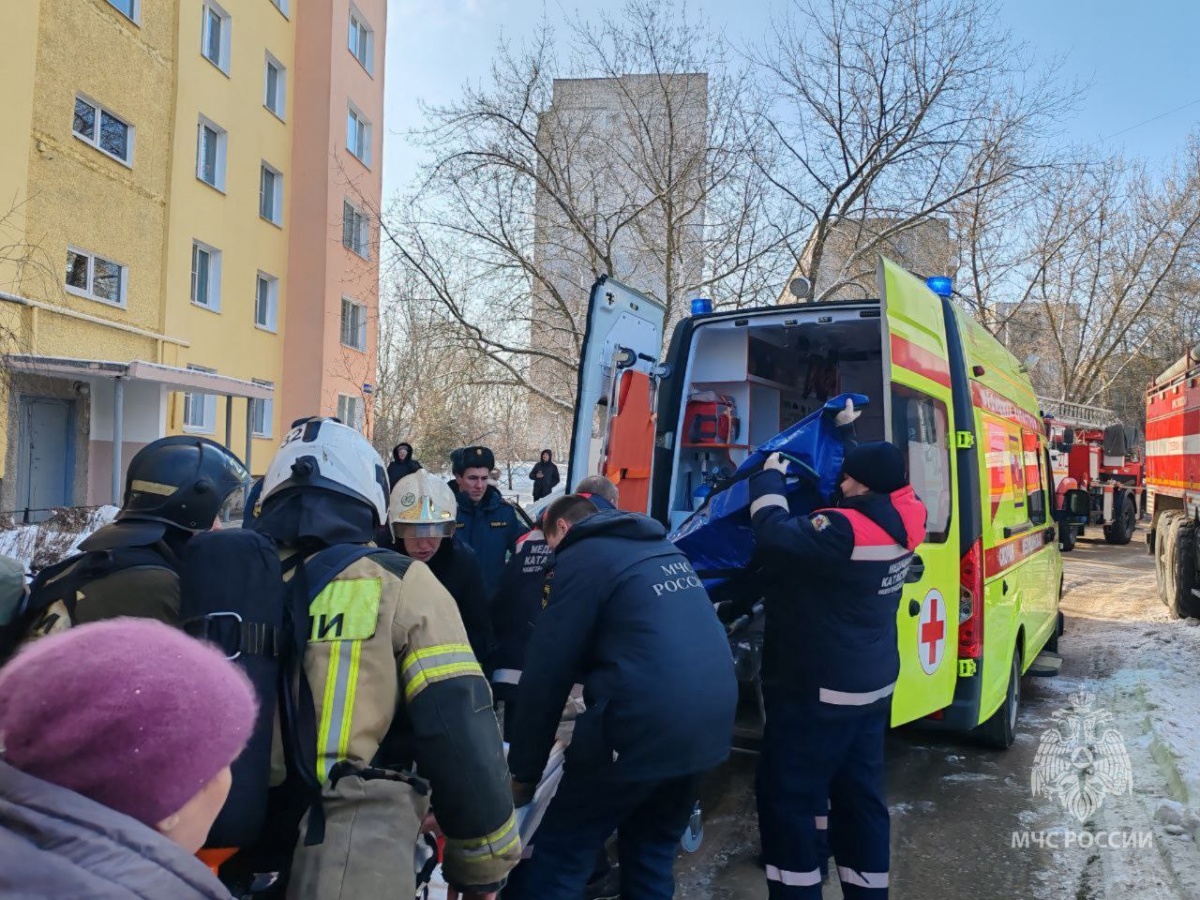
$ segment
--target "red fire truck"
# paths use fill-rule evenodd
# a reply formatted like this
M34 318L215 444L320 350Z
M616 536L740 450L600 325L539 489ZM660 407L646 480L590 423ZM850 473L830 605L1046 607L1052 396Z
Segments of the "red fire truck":
M1200 345L1175 363L1151 383L1147 391L1146 463L1147 511L1152 520L1147 542L1155 560L1157 583L1161 599L1177 617L1200 617L1200 547L1196 536L1200 524L1200 349Z
M1088 492L1090 499L1089 526L1101 526L1106 542L1121 545L1128 544L1132 538L1143 502L1144 487L1143 464L1138 454L1136 429L1120 423L1115 413L1105 408L1039 397L1047 429L1059 508L1067 490L1078 488ZM1061 545L1064 550L1073 549L1076 539L1084 534L1086 526L1077 526L1074 530L1066 529Z

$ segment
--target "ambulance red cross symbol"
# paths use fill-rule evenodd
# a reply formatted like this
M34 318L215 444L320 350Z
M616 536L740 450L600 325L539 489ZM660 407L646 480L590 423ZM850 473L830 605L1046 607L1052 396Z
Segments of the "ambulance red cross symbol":
M940 666L944 654L946 639L946 615L944 599L938 589L931 589L924 599L918 624L919 657L922 668L926 674L933 674Z

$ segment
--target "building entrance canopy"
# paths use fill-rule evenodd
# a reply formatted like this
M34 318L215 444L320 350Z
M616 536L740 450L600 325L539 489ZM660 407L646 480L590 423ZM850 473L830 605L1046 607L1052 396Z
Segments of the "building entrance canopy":
M253 409L251 400L272 400L275 392L272 386L219 374L138 360L126 363L108 361L34 355L9 355L4 358L7 369L11 372L81 381L110 380L114 382L112 492L114 506L120 504L123 467L121 456L124 395L123 387L125 382L155 383L168 389L198 394L226 396L226 415L225 446L231 449L233 398L246 399L246 441L243 460L249 470L251 461Z

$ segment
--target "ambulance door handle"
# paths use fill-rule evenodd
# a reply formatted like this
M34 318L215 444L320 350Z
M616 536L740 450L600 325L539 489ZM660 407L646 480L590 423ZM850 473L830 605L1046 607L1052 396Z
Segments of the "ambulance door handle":
M1002 580L1002 594L1005 595L1008 593L1009 588L1008 584L1006 580Z
M919 554L913 554L905 578L905 583L917 583L923 578L925 569L922 559Z
M1043 536L1045 542L1050 543L1057 540L1057 528L1053 526L1044 529Z
M908 610L910 617L919 617L922 607L921 603L915 599L910 599L908 607Z

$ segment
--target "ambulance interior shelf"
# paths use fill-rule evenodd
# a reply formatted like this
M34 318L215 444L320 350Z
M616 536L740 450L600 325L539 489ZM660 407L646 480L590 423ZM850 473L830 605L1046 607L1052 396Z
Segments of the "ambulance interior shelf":
M717 483L733 472L752 450L823 405L827 398L845 390L879 397L883 391L878 318L828 323L802 320L795 313L756 318L739 327L732 319L696 328L686 381L689 393L681 407L670 515L671 527L678 526ZM861 441L884 437L883 409L867 409L857 428Z

